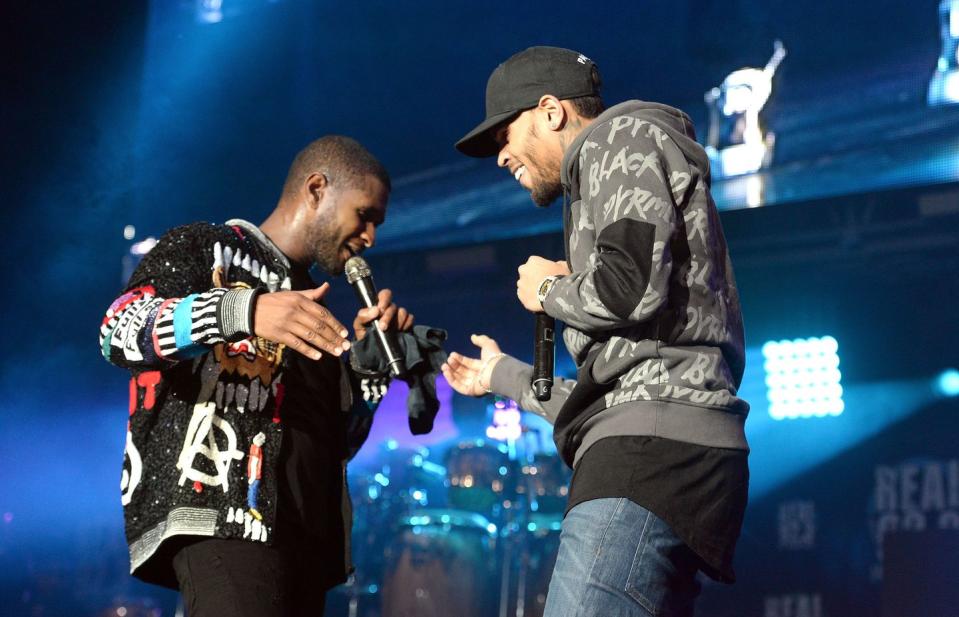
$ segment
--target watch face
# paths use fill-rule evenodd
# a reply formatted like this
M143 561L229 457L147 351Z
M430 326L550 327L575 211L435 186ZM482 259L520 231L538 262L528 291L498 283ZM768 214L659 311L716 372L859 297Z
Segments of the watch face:
M545 301L546 296L549 292L552 286L556 279L556 277L551 276L545 278L541 283L537 293L537 298L541 304Z

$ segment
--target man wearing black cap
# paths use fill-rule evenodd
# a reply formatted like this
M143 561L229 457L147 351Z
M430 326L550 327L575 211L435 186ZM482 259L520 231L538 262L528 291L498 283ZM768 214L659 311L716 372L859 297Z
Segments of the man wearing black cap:
M550 402L537 401L530 387L532 367L500 352L498 344L485 335L472 337L481 352L478 359L452 353L443 373L459 392L477 396L491 392L507 396L552 421L558 450L574 470L558 556L547 598L546 617L581 615L691 615L699 591L698 570L723 583L734 581L732 559L747 499L748 471L744 424L749 405L736 395L744 370L744 341L738 295L718 215L710 193L709 161L685 113L661 104L630 100L603 111L598 70L589 58L572 50L533 46L496 67L486 86L486 119L455 145L462 153L476 157L493 157L544 207L563 195L566 260L557 262L533 255L518 269L517 298L532 313L543 311L565 323L564 340L579 370L576 381L558 379Z

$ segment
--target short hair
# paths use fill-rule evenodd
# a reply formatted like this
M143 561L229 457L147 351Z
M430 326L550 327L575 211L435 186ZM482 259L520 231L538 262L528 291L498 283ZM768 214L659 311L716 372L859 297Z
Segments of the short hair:
M578 114L584 118L589 119L595 118L601 114L605 109L604 103L599 93L602 85L602 81L597 67L594 64L591 69L591 78L594 85L596 94L567 99L572 105Z
M293 195L310 175L317 172L324 174L331 185L352 188L359 188L367 177L372 176L380 180L388 192L392 191L389 175L384 166L363 146L352 138L336 135L328 135L313 141L298 153L291 164L283 189L283 195Z

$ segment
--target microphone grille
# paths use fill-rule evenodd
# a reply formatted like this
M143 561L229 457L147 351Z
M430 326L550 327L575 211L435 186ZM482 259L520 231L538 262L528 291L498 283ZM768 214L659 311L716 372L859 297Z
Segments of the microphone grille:
M344 271L348 282L352 284L361 279L371 276L371 271L366 261L361 256L352 256L345 262Z

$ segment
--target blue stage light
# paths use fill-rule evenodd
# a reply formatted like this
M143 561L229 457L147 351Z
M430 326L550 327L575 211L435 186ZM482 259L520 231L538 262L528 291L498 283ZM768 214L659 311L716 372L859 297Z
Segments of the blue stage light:
M766 342L762 348L770 416L776 420L840 415L844 410L838 352L838 342L831 335L826 337L773 341Z
M196 18L199 23L208 23L206 24L218 23L223 20L222 0L196 0Z
M928 89L927 100L930 106L959 103L959 0L941 0L938 10L940 27L941 51L936 70L931 78Z
M942 396L950 397L959 396L959 370L953 369L948 369L940 374L936 381L936 388Z

